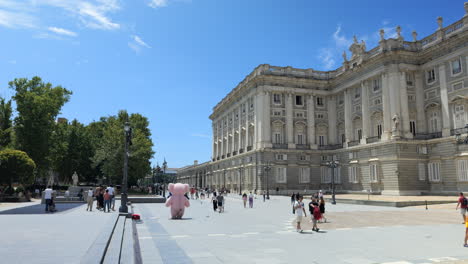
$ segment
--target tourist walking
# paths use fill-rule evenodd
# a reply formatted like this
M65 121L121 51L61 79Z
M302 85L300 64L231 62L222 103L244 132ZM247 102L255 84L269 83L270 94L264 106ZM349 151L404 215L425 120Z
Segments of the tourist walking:
M242 197L244 208L246 208L247 199L247 195L245 192L242 196Z
M212 199L213 209L216 213L218 207L216 193L217 192L213 192Z
M301 225L302 217L307 215L304 207L304 203L302 202L303 198L302 196L299 196L297 201L295 201L294 205L294 209L296 213L296 223L297 223L296 227L296 231L302 233Z
M314 231L318 232L319 230L317 223L321 218L320 208L319 205L315 199L311 199L313 200L309 203L309 210L311 217L311 218L313 225L312 231Z
M323 197L323 195L320 199L319 207L321 215L321 218L322 216L324 222L325 222L326 224L327 220L324 214L325 214L325 201Z
M87 194L87 208L86 210L92 211L93 202L94 198L94 194L92 186L88 191Z
M51 206L52 202L52 198L53 190L50 186L46 186L48 187L44 190L45 207L45 212L49 212L49 206Z
M217 205L219 209L219 213L224 212L224 199L223 194L219 194L216 198L217 202Z
M262 191L263 197L263 202L265 202L266 198L266 196L265 191Z
M251 191L248 198L249 200L249 208L253 208L254 195L253 195Z
M104 196L103 195L104 201L104 212L106 212L106 208L107 208L107 212L110 212L111 200L111 195L109 194L109 190L106 190Z
M468 206L468 200L464 195L461 191L458 200L458 202L456 207L456 211L460 206L460 212L462 216L463 220L463 223L466 223L466 214Z
M115 191L113 185L110 185L107 189L109 193L109 194L111 197L111 206L113 211L115 211L114 206L115 208Z

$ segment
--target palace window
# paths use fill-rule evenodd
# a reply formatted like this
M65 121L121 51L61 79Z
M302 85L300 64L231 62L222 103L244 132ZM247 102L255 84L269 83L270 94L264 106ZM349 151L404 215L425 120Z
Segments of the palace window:
M373 84L372 88L373 86L373 91L376 92L378 92L380 89L380 79L374 79L372 83Z
M297 137L297 143L295 143L300 145L305 144L304 139L304 135L302 134L298 134Z
M356 130L357 136L357 140L361 140L362 138L362 129L358 129Z
M463 82L457 82L459 83L452 84L452 89L454 90L458 90L463 88Z
M464 105L462 105L456 104L458 105L454 105L454 122L455 128L461 128L465 127L466 123L466 115L464 109Z
M279 94L273 94L273 100L274 104L281 104L281 95Z
M459 58L451 62L452 74L453 75L455 75L461 72L462 70L461 66L461 62Z
M323 99L322 97L317 97L317 106L324 106Z
M295 97L295 101L297 106L303 106L303 96L298 95L296 96Z
M346 141L346 135L345 134L341 134L341 143L345 143Z
M356 87L354 90L354 97L355 99L360 98L361 89L360 87Z
M409 86L413 86L414 84L414 77L412 73L406 73L406 84Z
M321 183L331 183L331 181L332 169L328 167L322 166L321 169Z
M324 115L320 113L317 114L317 119L323 119L324 117Z
M381 100L379 99L375 99L374 101L374 105L380 105L381 104Z
M358 183L358 168L355 166L350 166L352 167L348 167L348 171L349 181L351 183Z
M423 145L418 145L417 150L418 153L421 154L428 154L427 146Z
M304 113L300 112L297 112L296 115L297 118L304 118Z
M426 179L426 165L423 163L418 163L418 177L420 181L425 181Z
M459 181L468 181L468 160L458 160L457 164L458 178Z
M427 83L431 83L435 81L435 69L431 69L430 71L429 69L426 73Z
M376 164L372 164L369 166L370 174L370 181L376 183L374 182L378 182L378 165Z
M310 181L310 168L299 168L299 183L309 183Z
M281 111L274 111L274 116L281 116Z
M320 135L319 134L318 139L319 146L323 146L326 145L326 136L322 135Z
M336 167L338 168L334 169L334 182L337 183L341 183L341 167Z
M287 160L287 154L276 154L276 160Z
M440 175L440 162L430 162L432 163L428 163L428 172L429 180L433 182L438 182L441 180Z
M439 132L439 120L438 113L437 111L433 111L428 115L430 115L429 122L430 128L430 132Z
M416 122L414 121L410 121L410 131L413 135L414 137L416 134Z
M307 156L301 155L299 157L300 162L301 161L306 161L307 160Z
M287 181L287 168L285 167L280 167L276 168L276 182L279 183L286 183Z

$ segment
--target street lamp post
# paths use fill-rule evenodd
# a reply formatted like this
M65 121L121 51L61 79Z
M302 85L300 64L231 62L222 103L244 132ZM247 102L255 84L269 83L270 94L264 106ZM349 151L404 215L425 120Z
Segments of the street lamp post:
M128 149L131 144L131 137L132 129L130 126L129 122L126 122L124 126L125 136L124 158L123 177L122 184L121 201L121 205L119 209L119 212L124 213L128 213L127 200L128 202L128 193L127 195L128 189L127 185L128 173L128 163L129 151Z
M266 173L266 181L267 197L265 198L270 199L269 194L269 172L271 169L271 165L267 162L264 168L264 169Z
M242 195L242 167L239 166L239 195Z
M335 184L334 169L336 169L339 165L339 161L332 159L332 160L327 162L326 165L327 166L332 169L332 177L331 181L332 185L332 204L336 204L335 195Z

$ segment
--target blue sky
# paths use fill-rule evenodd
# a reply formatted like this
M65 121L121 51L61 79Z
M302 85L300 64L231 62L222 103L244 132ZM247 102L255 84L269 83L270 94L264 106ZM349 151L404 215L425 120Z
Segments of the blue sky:
M73 91L72 99L64 107L61 116L87 123L104 116L116 114L119 109L141 113L149 118L156 152L154 162L167 159L169 167L180 167L191 163L195 160L208 161L211 154L211 123L208 117L215 105L259 64L266 64L323 70L335 69L342 64L342 51L347 50L354 34L361 40L366 40L368 50L377 45L379 29L385 28L387 38L393 36L397 25L402 26L402 34L406 40L411 40L411 31L416 30L420 39L437 29L436 17L442 16L446 26L464 16L463 0L437 1L390 1L242 0L11 0L0 0L0 96L9 98L13 92L7 88L7 82L17 77L32 77L36 75L56 85L61 85Z

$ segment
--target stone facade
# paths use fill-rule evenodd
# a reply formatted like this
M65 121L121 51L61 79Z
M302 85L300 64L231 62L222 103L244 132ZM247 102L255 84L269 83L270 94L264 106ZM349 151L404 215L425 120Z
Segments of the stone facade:
M401 195L428 193L449 193L468 189L468 144L467 136L468 110L468 3L465 3L465 16L460 20L444 28L442 17L437 18L438 30L429 36L417 41L417 33L413 31L413 41L405 41L400 34L402 28L396 27L397 37L385 39L385 32L381 29L379 46L367 51L365 41L359 42L356 37L350 48L351 58L343 54L344 61L342 67L329 72L264 65L260 65L223 99L215 106L211 115L213 133L212 161L183 168L178 172L178 180L200 187L210 186L217 188L225 187L234 190L262 190L268 188L274 192L285 193L308 190L329 189L333 177L338 191L355 192L370 191L374 193ZM339 160L339 169L328 169L323 163L332 159Z

